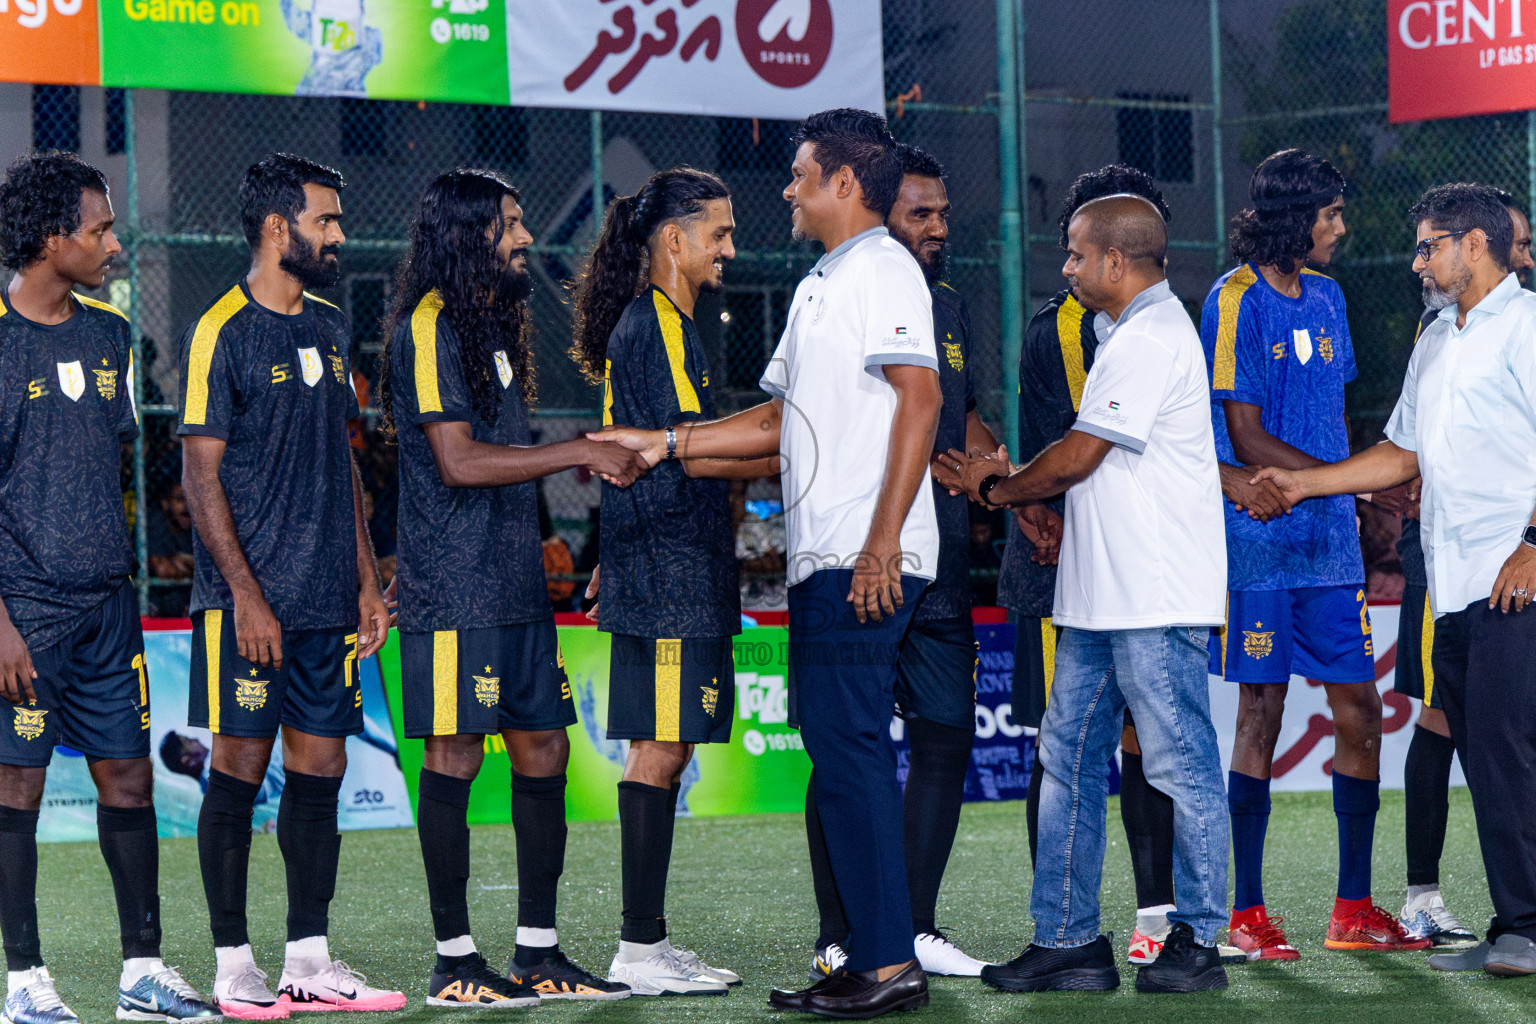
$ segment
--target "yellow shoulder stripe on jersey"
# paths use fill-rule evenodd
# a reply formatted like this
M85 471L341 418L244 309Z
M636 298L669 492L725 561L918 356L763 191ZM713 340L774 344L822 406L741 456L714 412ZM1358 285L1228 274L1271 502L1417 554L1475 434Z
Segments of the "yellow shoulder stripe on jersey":
M120 310L108 303L104 302L81 295L77 293L72 293L73 297L82 304L90 307L110 312L122 318L127 321L129 317Z
M662 333L680 411L699 413L701 408L697 394L687 374L685 362L686 352L680 313L660 290L656 289L652 293L654 306Z
M443 306L441 295L435 290L428 292L416 305L411 318L411 327L414 350L414 373L418 412L442 412L442 405L439 388L437 358L437 318Z
M183 422L192 425L206 424L209 379L213 356L219 334L227 321L243 308L247 300L237 284L223 295L198 321L190 348L187 373L187 392Z
M603 385L602 423L604 427L613 425L613 391L611 379L611 359L605 359L605 371Z
M312 293L306 291L302 293L305 298L334 309L340 309L336 305Z
M1219 318L1213 370L1213 390L1231 390L1235 385L1237 323L1242 301L1247 290L1256 283L1257 277L1250 265L1244 264L1230 276L1219 292L1218 301Z
M1082 322L1087 310L1070 294L1057 310L1056 324L1060 349L1074 412L1079 409L1086 378L1081 338Z
M1329 276L1311 268L1303 267L1302 270L1302 274L1322 277L1325 279L1332 280Z

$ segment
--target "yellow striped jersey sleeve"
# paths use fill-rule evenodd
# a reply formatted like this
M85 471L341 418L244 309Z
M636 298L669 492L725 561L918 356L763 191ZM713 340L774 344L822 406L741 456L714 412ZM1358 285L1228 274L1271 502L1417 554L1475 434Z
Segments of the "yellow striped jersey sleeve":
M443 304L440 294L434 290L427 293L417 304L411 316L411 333L414 351L414 379L418 414L441 413L443 408L438 372L437 323Z
M1258 280L1250 264L1245 264L1233 272L1221 289L1218 298L1219 321L1214 354L1212 387L1214 391L1233 390L1235 386L1236 370L1236 347L1239 315L1244 294Z
M1086 373L1081 336L1086 309L1071 294L1057 309L1056 325L1063 365L1074 411L1079 410L1086 379Z
M700 400L686 369L686 347L681 315L673 304L659 289L652 288L653 302L661 332L679 412L701 413Z
M186 391L182 420L183 426L209 426L209 408L215 355L220 333L227 322L246 305L247 299L237 284L228 291L197 321L182 370ZM228 410L215 410L216 417L224 414Z

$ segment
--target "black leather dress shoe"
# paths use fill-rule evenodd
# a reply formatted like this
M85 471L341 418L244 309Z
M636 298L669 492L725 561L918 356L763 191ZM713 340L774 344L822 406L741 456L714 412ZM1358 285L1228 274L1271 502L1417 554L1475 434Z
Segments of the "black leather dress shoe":
M1005 991L1022 992L1061 991L1108 991L1119 987L1119 977L1109 939L1101 934L1096 940L1083 946L1062 949L1039 946L1031 943L1021 955L1004 964L988 965L982 968L981 977L986 984Z
M769 994L769 1004L772 1008L788 1010L804 1010L806 998L812 994L826 991L846 972L839 969L808 988L800 990L774 989Z
M897 1010L912 1010L929 1004L928 979L916 960L886 981L877 981L877 971L844 972L828 979L824 989L819 985L806 992L800 1009L823 1016L844 1019L870 1019Z

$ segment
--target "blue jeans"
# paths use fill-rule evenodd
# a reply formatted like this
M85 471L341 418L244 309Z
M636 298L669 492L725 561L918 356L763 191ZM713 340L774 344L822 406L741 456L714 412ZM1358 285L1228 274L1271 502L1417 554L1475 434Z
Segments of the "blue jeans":
M1062 629L1056 652L1056 671L1040 733L1041 787L1038 850L1031 901L1036 945L1065 949L1091 943L1100 933L1099 897L1106 837L1105 828L1109 760L1117 746L1127 705L1134 719L1148 783L1173 800L1175 841L1174 878L1176 909L1168 919L1190 925L1199 944L1212 945L1226 918L1229 827L1217 739L1210 717L1207 665L1208 627L1173 626L1115 631Z

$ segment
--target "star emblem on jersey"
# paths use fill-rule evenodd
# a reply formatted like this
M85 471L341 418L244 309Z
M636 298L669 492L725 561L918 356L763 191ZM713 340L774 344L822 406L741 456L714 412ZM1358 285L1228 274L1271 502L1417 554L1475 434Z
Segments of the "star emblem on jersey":
M510 386L513 376L513 372L508 355L505 350L499 350L494 353L494 359L499 379L504 389Z
M705 714L713 717L716 711L719 691L717 687L701 687L702 697L702 704Z
M487 707L494 707L499 702L499 677L474 675L475 687L475 697L481 704Z
M116 396L118 371L110 370L92 369L96 379L96 385L98 392L103 399L111 400Z
M946 358L950 366L957 372L964 372L964 355L960 343L945 342L944 347Z
M45 718L47 710L34 707L23 707L17 706L15 710L14 729L18 735L29 741L33 740L41 736L45 729Z
M268 681L259 679L242 679L235 680L236 685L235 698L237 705L249 711L257 711L265 705L267 698Z
M319 352L316 347L307 347L298 349L302 379L306 385L312 387L320 380L323 373L323 367Z
M1313 343L1309 331L1305 329L1293 330L1293 345L1299 360L1303 365L1307 364L1314 353Z
M1261 659L1272 653L1274 631L1256 631L1262 626L1262 622L1255 622L1256 630L1243 630L1243 645L1244 653L1250 657L1257 659Z
M82 397L85 387L85 380L82 367L79 359L69 362L56 364L61 391L74 401L78 401Z

